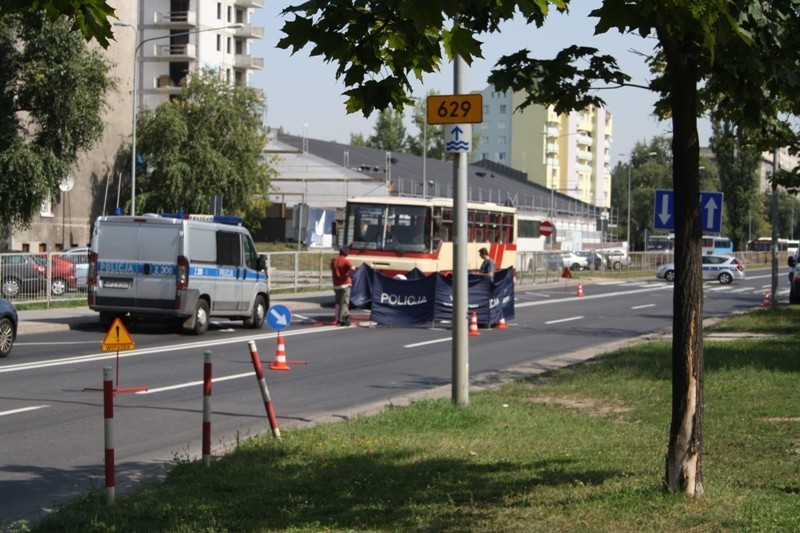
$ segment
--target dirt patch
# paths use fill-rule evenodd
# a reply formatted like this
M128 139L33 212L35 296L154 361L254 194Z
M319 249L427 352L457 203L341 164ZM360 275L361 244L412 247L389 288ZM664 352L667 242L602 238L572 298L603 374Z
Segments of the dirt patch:
M557 405L584 413L590 416L607 418L608 417L617 416L620 423L626 421L620 416L632 410L623 406L605 404L593 399L585 398L567 398L545 397L533 397L528 399L531 403L537 403L549 405Z

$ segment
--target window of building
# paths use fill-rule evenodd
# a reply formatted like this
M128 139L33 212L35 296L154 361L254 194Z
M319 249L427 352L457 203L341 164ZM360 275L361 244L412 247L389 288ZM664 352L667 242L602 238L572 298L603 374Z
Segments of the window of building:
M227 22L232 22L232 8L233 7L229 6L227 8Z
M229 36L226 41L226 52L230 54L232 49L232 40Z
M504 121L499 121L497 126L498 128L498 130L505 130L506 128L506 122Z
M483 114L484 116L488 116L489 114L489 105L483 105Z
M481 136L480 139L480 144L481 146L485 146L488 145L488 137L484 136Z
M40 210L40 216L45 217L54 217L52 210L52 199L48 198L42 202Z
M222 19L222 5L219 1L217 4L217 19L220 20Z
M222 47L221 46L221 35L217 34L219 35L216 35L216 49L217 51L221 51Z
M505 104L500 104L499 109L500 113L502 114L506 114L507 110L507 105Z
M506 145L507 138L505 137L507 136L498 136L497 143L498 145L502 146Z
M498 155L498 160L501 161L505 161L506 159L506 153L504 152L500 152Z

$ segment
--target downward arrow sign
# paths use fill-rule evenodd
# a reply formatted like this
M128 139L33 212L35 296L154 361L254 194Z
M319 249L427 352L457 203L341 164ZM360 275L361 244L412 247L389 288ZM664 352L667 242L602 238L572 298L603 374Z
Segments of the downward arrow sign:
M669 211L669 196L665 194L661 196L662 203L661 201L661 209L658 215L662 223L662 225L666 225L667 221L671 218L671 214Z

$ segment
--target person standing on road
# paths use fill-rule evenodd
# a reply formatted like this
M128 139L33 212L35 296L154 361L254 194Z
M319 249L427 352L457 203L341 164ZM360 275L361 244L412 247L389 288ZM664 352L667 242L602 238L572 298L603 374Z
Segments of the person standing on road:
M332 275L336 305L338 310L337 321L337 326L350 326L349 308L350 296L352 282L351 274L356 270L347 258L348 252L346 247L341 247L338 255L332 259L330 265Z
M484 260L483 261L478 271L477 275L488 277L491 281L495 272L495 266L494 262L490 256L488 250L484 247L479 250L480 257Z

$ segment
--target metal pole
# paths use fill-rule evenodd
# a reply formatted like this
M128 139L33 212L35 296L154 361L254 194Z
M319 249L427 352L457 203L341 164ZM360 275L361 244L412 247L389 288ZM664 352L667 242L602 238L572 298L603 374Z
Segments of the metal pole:
M454 237L453 292L453 311L452 315L453 329L452 356L453 373L452 380L452 401L457 404L464 405L468 404L469 390L469 361L467 327L468 295L467 264L467 153L459 151L454 159ZM466 94L466 81L462 71L466 69L463 58L457 55L454 59L454 94Z
M627 241L628 251L631 251L630 235L631 215L631 185L632 167L629 160L628 169L628 176L627 199Z
M776 309L777 303L778 277L777 243L778 231L778 200L777 195L778 191L776 181L779 167L778 158L779 154L778 149L774 149L773 153L772 192L771 204L772 240L771 272L772 276L771 284L770 305L770 309Z
M428 126L426 121L423 121L423 183L423 198L427 198L427 185L426 170L427 148L427 128ZM427 120L427 99L425 99L425 103L424 114Z

